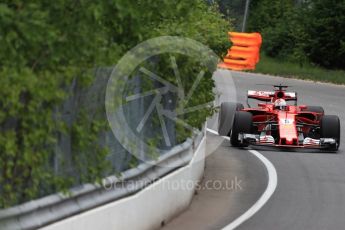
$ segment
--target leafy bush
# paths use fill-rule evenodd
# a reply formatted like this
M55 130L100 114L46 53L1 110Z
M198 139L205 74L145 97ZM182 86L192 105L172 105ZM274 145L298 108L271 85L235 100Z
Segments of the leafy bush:
M266 54L271 57L275 57L300 63L302 65L307 62L311 62L329 68L345 68L345 40L343 39L345 36L345 0L340 0L324 1L320 0L312 1L303 1L297 4L294 0L284 1L276 0L272 1L268 0L256 0L252 1L249 22L249 26L250 30L261 32L263 36L263 48Z
M317 0L311 2L310 9L308 16L308 23L306 27L306 31L310 37L306 50L311 61L327 68L338 68L345 69L345 0L329 0L327 1Z
M249 20L249 28L252 30L261 32L263 37L263 48L267 54L272 57L285 58L293 58L294 53L299 52L300 47L296 39L300 39L300 34L296 33L300 29L299 15L294 5L294 1L278 1L258 0L252 3Z
M76 1L58 0L53 2L46 0L39 1L5 0L0 3L0 87L0 208L17 204L53 192L65 190L76 183L94 182L99 179L107 172L106 151L97 144L98 134L106 129L105 121L94 120L80 111L72 125L68 125L59 118L58 108L70 95L66 89L74 81L81 87L86 87L92 82L93 77L88 70L98 66L111 66L129 49L138 43L150 37L161 35L177 35L190 37L207 44L219 54L225 51L228 45L226 33L229 26L220 16L214 6L207 6L204 1L177 0L173 1L167 0L160 1L152 0L110 0L98 1L84 0ZM54 153L54 147L58 140L58 135L71 134L74 164L79 162L78 178L74 178L69 175L57 175L50 166ZM212 79L204 79L203 87L193 97L197 103L198 98L211 98ZM191 117L196 124L201 124L210 111L206 111L197 117Z
M281 22L282 20L288 23L287 19L287 15L291 12L294 6L294 0L280 1L282 0L252 0L250 3L250 8L248 20L248 31L258 31L260 32L268 28L272 27L276 27L277 23Z
M305 53L305 48L309 40L309 36L306 32L302 18L301 9L296 10L294 7L290 12L286 12L284 17L280 21L279 19L274 27L268 27L262 31L264 39L263 48L267 55L299 63L302 65L307 61L307 57Z

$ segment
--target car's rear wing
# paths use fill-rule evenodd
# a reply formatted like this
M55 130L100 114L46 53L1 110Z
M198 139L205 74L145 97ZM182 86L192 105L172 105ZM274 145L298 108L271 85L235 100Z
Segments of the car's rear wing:
M282 98L286 100L287 101L297 101L297 93L295 92L276 91L260 91L248 90L247 97L248 98L254 99L262 101L268 101L266 102L272 101L275 97L278 98Z

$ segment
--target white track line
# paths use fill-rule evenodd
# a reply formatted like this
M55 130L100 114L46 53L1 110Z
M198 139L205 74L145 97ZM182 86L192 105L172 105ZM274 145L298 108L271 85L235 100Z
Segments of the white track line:
M230 230L234 229L250 218L263 207L273 194L277 186L278 179L277 178L277 173L275 168L273 164L265 157L262 154L255 150L247 150L255 156L260 160L262 161L266 168L268 173L268 183L266 189L259 199L244 213L228 225L223 228L223 230ZM215 131L207 128L207 131L214 134L218 135L218 132ZM223 135L223 138L229 140L229 137L224 137Z

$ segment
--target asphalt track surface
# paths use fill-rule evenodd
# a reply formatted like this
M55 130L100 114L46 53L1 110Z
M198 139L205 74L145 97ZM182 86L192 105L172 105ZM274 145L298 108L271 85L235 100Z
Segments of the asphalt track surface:
M345 147L344 138L342 138L339 151L335 153L329 153L298 151L284 151L268 149L256 149L263 155L275 166L278 178L278 185L274 193L263 207L252 217L240 225L237 229L314 229L345 229ZM163 229L220 229L229 224L252 206L260 197L265 190L268 182L267 171L261 161L245 149L239 149L231 147L228 140L208 132L207 151L212 152L206 159L205 175L200 187L189 208L166 225ZM286 84L294 86L289 90L298 91L299 104L323 106L326 114L334 114L339 116L342 126L341 133L345 134L345 86L339 86L330 84L245 73L222 70L216 72L215 77L220 95L220 101L238 101L245 104L247 90L251 89L262 90L272 90L272 87L257 84ZM216 129L216 116L208 121L208 128ZM237 94L233 93L235 87Z

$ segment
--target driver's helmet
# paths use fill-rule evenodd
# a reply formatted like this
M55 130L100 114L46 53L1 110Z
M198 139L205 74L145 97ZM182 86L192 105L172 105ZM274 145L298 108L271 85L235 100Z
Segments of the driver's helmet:
M274 103L274 108L280 110L286 110L287 106L287 104L285 100L283 99L277 99Z

